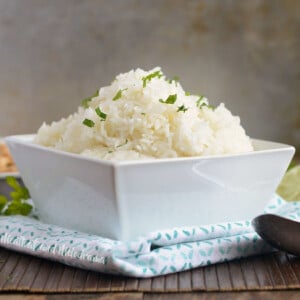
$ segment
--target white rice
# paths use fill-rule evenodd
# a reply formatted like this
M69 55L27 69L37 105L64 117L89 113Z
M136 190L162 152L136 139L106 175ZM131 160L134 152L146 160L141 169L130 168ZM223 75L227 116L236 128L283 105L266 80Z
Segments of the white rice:
M132 160L158 158L166 158L240 153L252 151L253 147L249 138L241 126L239 117L234 116L221 104L215 108L208 107L208 100L204 97L199 101L200 97L196 95L187 95L178 81L168 81L165 76L149 78L149 74L162 71L159 67L147 72L141 69L133 70L117 76L111 85L100 89L98 95L89 102L87 108L79 107L77 112L65 119L55 122L50 125L43 124L38 131L35 142L42 145L91 157L109 160ZM173 104L163 103L172 94L171 98L177 97ZM95 126L89 127L82 123L86 119L92 121ZM96 113L97 108L107 115L105 120ZM120 97L113 101L118 92ZM147 75L150 80L144 80Z

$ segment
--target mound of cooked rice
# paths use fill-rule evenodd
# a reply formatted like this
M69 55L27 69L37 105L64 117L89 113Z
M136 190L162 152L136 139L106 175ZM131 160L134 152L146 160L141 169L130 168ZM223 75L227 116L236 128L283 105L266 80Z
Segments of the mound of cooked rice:
M239 153L253 151L251 141L241 126L239 117L234 116L221 104L215 108L211 107L205 97L186 93L176 79L167 80L159 67L147 72L141 69L133 70L117 76L110 86L101 88L93 97L85 99L77 112L65 119L55 122L50 125L43 124L36 135L35 142L42 145L91 157L109 160L131 160L155 158L166 158Z

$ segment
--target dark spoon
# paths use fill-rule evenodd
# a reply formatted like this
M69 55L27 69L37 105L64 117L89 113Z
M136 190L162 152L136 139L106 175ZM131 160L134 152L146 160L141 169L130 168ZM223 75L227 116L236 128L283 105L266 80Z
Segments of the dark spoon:
M271 214L263 214L265 215L260 215L254 219L253 218L252 224L255 230L260 236L261 238L275 248L300 257L300 222L294 221L286 218Z

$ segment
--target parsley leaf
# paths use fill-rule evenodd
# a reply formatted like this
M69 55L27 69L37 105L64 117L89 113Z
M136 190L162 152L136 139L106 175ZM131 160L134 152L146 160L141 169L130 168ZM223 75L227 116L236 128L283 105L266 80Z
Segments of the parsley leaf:
M143 88L145 88L147 83L148 82L152 80L152 79L156 77L158 78L162 77L163 74L162 74L160 70L156 71L142 78L143 84Z
M112 100L115 101L121 98L122 96L122 92L128 89L129 88L126 88L122 89L118 90L118 91L115 96L114 96Z
M177 98L177 94L172 94L174 95L169 95L167 99L165 100L159 99L159 102L166 104L173 104L175 103Z
M185 96L190 96L191 94L191 93L186 91L185 94Z
M13 201L10 202L6 210L4 211L4 215L21 215L25 216L29 214L31 212L32 208L32 206L26 202L18 201L13 200Z
M99 96L99 90L97 90L94 95L91 96L82 100L81 105L82 107L87 108L89 107L89 102L95 97Z
M182 105L178 107L177 112L181 112L179 111L185 112L189 109L187 108L183 105Z
M82 123L88 127L92 128L92 126L93 128L95 124L92 120L88 119L84 119L84 121Z
M214 109L214 107L206 103L207 102L203 100L206 99L205 96L202 95L201 94L196 102L196 106L201 109L201 108L206 107L210 109Z
M10 193L11 200L9 201L5 196L1 195L0 196L0 214L9 215L14 215L18 214L23 215L29 215L32 210L32 205L26 202L30 197L29 192L27 188L20 185L15 177L9 176L6 179L7 184L14 190Z
M204 105L207 103L203 102L203 99L206 98L202 95L201 94L196 102L196 106L200 108Z
M95 110L95 111L99 117L100 117L101 121L105 121L107 116L108 115L101 111L101 110L98 106Z
M10 193L12 200L16 200L27 199L30 197L29 192L27 188L23 187L17 182L16 178L12 176L8 176L6 179L7 184L14 190Z

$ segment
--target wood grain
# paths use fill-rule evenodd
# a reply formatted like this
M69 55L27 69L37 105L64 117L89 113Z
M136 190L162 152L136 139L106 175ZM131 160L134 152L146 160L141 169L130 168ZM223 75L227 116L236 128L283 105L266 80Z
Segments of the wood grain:
M172 293L211 292L264 291L273 290L285 290L300 289L300 258L289 256L281 252L268 255L258 256L217 264L173 274L151 278L142 279L109 275L88 271L67 266L54 262L10 251L0 248L0 293L11 292L44 293L52 294L63 293L71 293L75 294L88 293L92 296L92 293L108 294L112 293L128 295L132 293L136 295L151 293L161 294ZM196 297L193 293L191 297Z
M214 292L204 293L206 292L180 293L176 294L172 293L110 293L84 294L64 294L42 295L33 294L29 295L19 294L21 295L14 295L10 294L0 295L0 300L66 300L81 299L85 300L89 299L94 300L201 300L229 300L233 299L246 300L279 300L287 298L290 300L299 300L300 293L296 291L278 291L268 292L264 291L262 292L226 292L222 293L218 292Z

